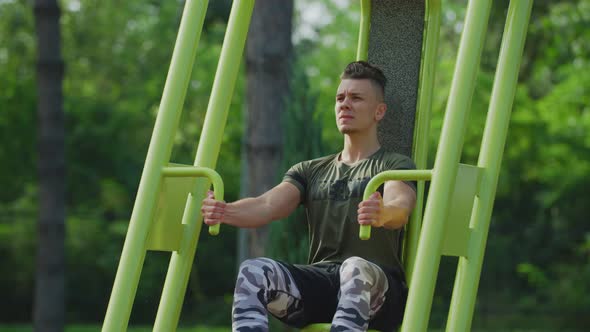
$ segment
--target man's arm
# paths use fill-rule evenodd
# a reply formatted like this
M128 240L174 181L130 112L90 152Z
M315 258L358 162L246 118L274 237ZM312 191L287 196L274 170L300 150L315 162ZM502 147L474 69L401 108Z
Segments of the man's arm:
M359 204L358 215L358 223L365 225L370 225L376 227L384 227L388 229L397 229L403 227L408 221L410 215L415 206L416 200L416 193L409 185L401 181L386 181L384 188L384 194L382 198L379 192L372 194L368 199L363 201Z
M203 201L203 205L201 210L205 223L209 225L221 223L243 228L256 228L267 224L272 221L287 217L294 211L300 202L300 190L294 185L287 182L283 182L260 196L253 198L245 198L232 203L227 203L215 200L211 191Z

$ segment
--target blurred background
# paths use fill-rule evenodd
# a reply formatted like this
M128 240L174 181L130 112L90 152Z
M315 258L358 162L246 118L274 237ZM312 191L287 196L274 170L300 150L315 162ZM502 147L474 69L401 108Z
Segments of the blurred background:
M143 0L60 0L58 13L46 1L0 0L0 285L0 331L71 331L98 331L104 317L175 42L184 2ZM549 1L538 0L534 3L500 178L472 328L478 331L590 331L590 82L590 0ZM260 0L252 20L273 16L278 25L251 31L229 114L217 168L224 180L228 202L263 190L279 182L288 167L299 161L338 151L342 143L333 115L334 94L342 68L355 57L360 7L357 0ZM181 315L181 331L228 331L236 267L243 258L260 254L301 263L307 261L307 231L299 211L286 222L274 222L269 228L248 233L225 227L220 236L213 238L202 232ZM210 1L171 161L187 164L193 163L232 1ZM462 162L476 162L509 0L494 1L462 158ZM449 89L466 7L465 0L444 0L429 156L434 157ZM169 259L170 253L148 252L131 318L132 331L150 331L153 323ZM255 76L259 57L279 68L275 108L268 110L248 108L259 88ZM443 257L430 325L434 330L444 328L457 260ZM60 45L60 58L44 58L39 45L41 16L59 14L60 40L44 40L53 45ZM63 96L51 114L40 104L42 84L63 88ZM54 76L62 82L37 80L40 71L52 67ZM39 302L54 310L46 320L39 319ZM264 48L251 45L263 45L278 52L265 58ZM257 179L254 172L264 172L266 180ZM66 286L61 288L50 286L57 280ZM260 160L273 169L260 168Z

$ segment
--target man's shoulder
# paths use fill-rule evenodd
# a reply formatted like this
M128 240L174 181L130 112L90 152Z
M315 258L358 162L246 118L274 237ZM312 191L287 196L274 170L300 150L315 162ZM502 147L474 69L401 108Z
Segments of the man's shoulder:
M336 157L337 154L332 154L328 155L312 159L301 162L311 167L327 164L333 162Z
M384 150L382 154L378 157L383 166L389 169L415 169L416 167L414 162L411 158L406 155L393 151L386 151Z
M381 156L382 159L385 160L401 160L413 162L413 161L409 156L393 151L383 150L383 154Z
M308 160L302 161L292 166L286 174L308 174L315 172L315 170L325 167L331 164L335 158L337 154L328 155Z

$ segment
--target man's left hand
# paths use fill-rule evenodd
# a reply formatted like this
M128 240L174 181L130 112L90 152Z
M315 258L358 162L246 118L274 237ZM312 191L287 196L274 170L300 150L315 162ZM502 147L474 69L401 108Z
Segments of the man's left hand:
M374 192L367 200L363 200L358 206L358 220L359 224L364 225L370 225L374 227L382 227L384 223L381 219L382 219L383 210L384 210L382 195L378 192Z

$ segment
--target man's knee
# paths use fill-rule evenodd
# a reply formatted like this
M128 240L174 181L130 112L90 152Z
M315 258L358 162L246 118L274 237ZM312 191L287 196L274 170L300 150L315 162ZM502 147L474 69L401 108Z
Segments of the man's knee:
M341 284L354 280L357 285L364 285L370 288L372 293L378 291L387 290L388 286L387 278L383 270L377 265L359 257L354 256L345 260L340 267L340 280Z
M275 268L274 266L276 263L270 259L261 257L259 258L247 259L241 263L238 272L238 279L240 276L245 277L250 277L253 275L264 275L265 271L274 270Z
M387 278L383 270L377 265L359 257L350 257L342 263L340 270L341 296L357 298L357 304L365 306L364 312L368 312L369 317L374 317L375 313L381 308L385 300L385 294L389 287ZM361 294L366 294L367 299Z
M235 290L237 295L245 294L254 295L270 313L281 319L285 319L290 316L294 316L301 310L300 293L288 271L284 271L280 264L276 261L266 258L247 259L240 265L238 279Z
M270 265L269 259L263 258L256 258L243 261L240 265L236 282L235 293L238 294L242 293L246 294L251 292L256 293L261 289L265 287L264 281L265 279L265 270L268 270Z
M342 283L355 278L360 277L364 280L369 281L375 279L375 270L376 266L368 261L364 259L359 257L354 256L345 260L342 264L340 268L340 278Z
M253 258L244 260L240 265L239 269L239 273L250 268L261 268L262 266L269 265L271 264L272 260L267 258L261 257L257 257L259 258Z

